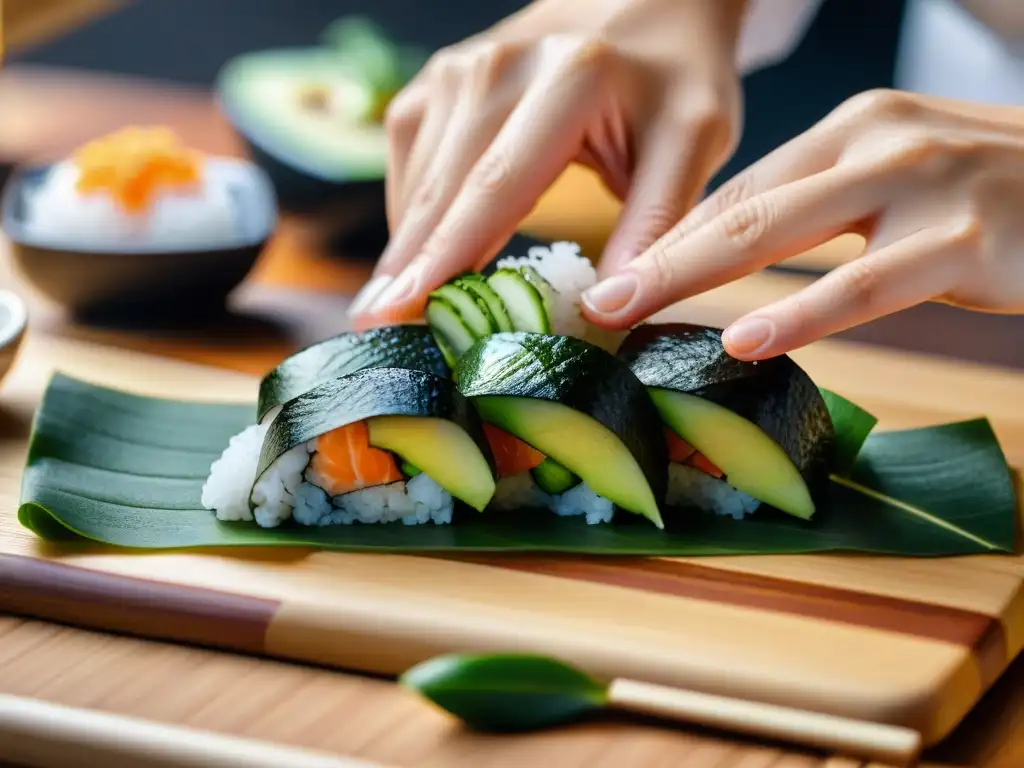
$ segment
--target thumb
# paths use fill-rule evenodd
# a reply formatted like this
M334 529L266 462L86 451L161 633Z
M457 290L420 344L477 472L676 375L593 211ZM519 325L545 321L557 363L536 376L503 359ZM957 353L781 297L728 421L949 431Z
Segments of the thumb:
M720 164L723 147L729 134L728 122L717 117L681 122L677 120L661 120L652 128L643 144L633 176L630 191L625 201L616 226L607 244L598 268L599 280L613 274L642 253L673 227L696 203L711 175Z

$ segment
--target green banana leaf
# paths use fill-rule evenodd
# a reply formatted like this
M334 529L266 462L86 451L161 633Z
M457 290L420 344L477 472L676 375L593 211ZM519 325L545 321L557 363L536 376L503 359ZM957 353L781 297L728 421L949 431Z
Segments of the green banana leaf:
M830 500L808 522L768 509L743 522L685 510L668 510L664 532L639 518L621 514L612 525L589 526L583 521L534 510L494 513L460 512L451 526L359 525L308 528L292 523L265 530L250 522L222 523L200 505L201 488L209 468L232 436L253 422L254 404L227 405L154 399L96 386L59 374L52 379L36 415L22 488L19 522L43 538L58 540L84 538L122 547L165 548L242 545L305 546L354 551L426 552L461 551L539 551L590 554L684 556L855 551L911 556L940 556L1013 551L1017 513L1012 474L988 421L980 419L920 429L870 434L850 472L832 477ZM864 418L854 412L836 420L838 430L863 434Z

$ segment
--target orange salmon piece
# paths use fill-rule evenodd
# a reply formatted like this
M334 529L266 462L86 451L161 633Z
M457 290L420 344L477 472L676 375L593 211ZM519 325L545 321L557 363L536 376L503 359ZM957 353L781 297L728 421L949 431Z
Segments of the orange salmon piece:
M332 497L369 487L392 483L403 479L394 456L389 452L370 445L368 426L361 421L329 431L318 438L316 451L313 455L310 464L310 470L316 483Z
M664 431L668 447L670 463L686 463L689 458L696 452L696 449L677 435L674 431L666 427Z
M494 457L499 478L516 475L531 470L543 462L545 456L531 446L505 431L485 422L483 426L484 432Z
M719 468L712 463L702 454L698 452L695 452L685 463L690 466L703 472L718 478L722 478L724 474Z

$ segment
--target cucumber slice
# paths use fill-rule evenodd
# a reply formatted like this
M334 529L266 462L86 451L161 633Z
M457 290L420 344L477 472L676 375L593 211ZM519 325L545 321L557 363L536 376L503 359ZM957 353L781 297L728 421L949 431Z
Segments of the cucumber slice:
M540 465L531 470L533 478L539 487L545 492L552 495L558 495L565 492L580 483L580 478L557 462L550 458L546 458Z
M439 287L430 294L430 299L440 298L446 301L455 308L465 325L478 340L495 332L489 314L485 306L477 302L475 295L449 283Z
M515 329L503 302L496 292L489 286L485 278L477 273L459 277L455 282L456 286L475 295L478 300L485 306L492 321L493 332L509 332Z
M413 465L403 460L400 464L400 470L404 476L411 478L419 475L422 471Z
M434 297L429 300L426 309L426 319L449 366L454 369L459 357L473 345L477 340L473 333L464 322L461 315L451 303L442 298Z
M551 323L543 295L518 269L503 268L498 270L488 278L487 283L500 298L506 309L514 329L520 331L546 334L551 332Z
M544 311L547 317L550 330L553 334L555 322L557 294L553 287L532 267L524 265L517 268L523 276L535 288L542 300Z

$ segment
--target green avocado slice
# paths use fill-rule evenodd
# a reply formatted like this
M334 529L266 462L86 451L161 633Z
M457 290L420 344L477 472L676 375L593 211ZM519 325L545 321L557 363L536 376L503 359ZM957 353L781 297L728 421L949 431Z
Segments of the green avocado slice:
M817 386L791 358L783 356L756 362L740 361L725 353L720 329L679 323L640 325L627 336L617 354L648 388L665 424L722 470L728 484L784 512L806 519L813 515L819 499L827 492L829 475L835 463L835 433L826 402Z

